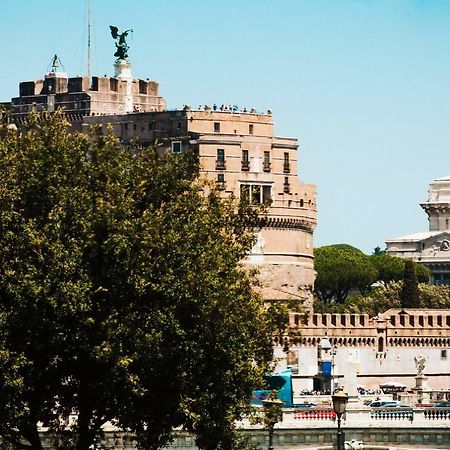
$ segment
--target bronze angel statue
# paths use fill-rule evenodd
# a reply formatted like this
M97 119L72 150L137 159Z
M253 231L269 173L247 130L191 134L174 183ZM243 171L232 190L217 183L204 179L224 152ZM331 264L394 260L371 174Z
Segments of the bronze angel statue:
M118 28L110 25L111 35L115 40L116 50L115 54L113 55L117 57L116 63L121 60L128 61L128 51L129 47L126 42L126 38L129 32L134 31L131 29L127 30L120 34L118 32Z

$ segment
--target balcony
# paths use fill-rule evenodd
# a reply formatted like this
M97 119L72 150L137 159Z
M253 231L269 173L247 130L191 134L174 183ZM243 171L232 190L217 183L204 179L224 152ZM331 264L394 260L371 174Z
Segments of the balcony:
M249 171L250 165L249 166L249 161L247 160L242 160L241 163L241 170L244 171Z
M225 161L223 160L217 159L216 162L216 170L225 170L226 168Z
M225 182L216 181L216 189L220 191L224 191L225 189Z
M283 166L283 173L287 174L290 173L290 164L285 162Z
M268 161L264 161L263 166L263 171L266 172L270 172L271 170L271 163Z
M286 184L286 182L283 186L283 191L285 194L289 194L290 192L290 184Z

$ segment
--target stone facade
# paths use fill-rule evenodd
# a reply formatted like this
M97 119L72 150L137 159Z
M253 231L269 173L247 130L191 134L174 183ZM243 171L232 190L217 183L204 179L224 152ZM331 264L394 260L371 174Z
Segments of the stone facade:
M269 204L266 223L258 232L257 241L246 263L258 267L261 275L263 296L267 300L299 300L308 311L312 308L312 288L315 277L313 262L313 232L316 225L316 190L314 185L302 183L297 176L298 143L296 139L274 136L272 114L208 108L196 110L186 107L181 110L105 116L90 116L84 118L83 126L86 130L93 125L101 125L103 129L110 129L125 143L136 138L143 147L158 142L162 147L175 153L195 152L199 158L202 176L214 183L224 197L231 195L248 197L253 204Z
M90 79L86 76L68 77L65 73L56 71L48 72L42 80L27 81L19 83L19 96L11 99L12 119L18 125L30 112L53 111L62 108L75 130L80 130L83 116L91 116L121 114L132 111L161 111L166 109L165 101L159 94L159 86L156 81L132 79L129 64L115 64L115 77L105 76L101 77L95 76Z
M413 260L419 263L425 264L431 270L431 282L435 284L450 284L450 176L434 180L430 184L428 200L420 205L425 211L429 218L429 231L416 233L392 239L386 240L387 252L389 255Z
M20 83L19 90L20 95L11 101L12 119L18 127L31 111L53 111L61 107L75 130L87 131L93 125L111 129L124 143L137 140L143 147L157 142L162 148L176 153L193 152L198 155L202 176L213 182L224 196L245 196L253 203L270 205L264 225L257 233L257 242L245 263L260 269L263 298L267 300L298 300L308 312L312 307L312 288L315 277L313 262L313 234L316 224L316 189L314 185L302 183L297 176L298 140L274 136L272 112L261 113L226 107L206 107L195 110L185 106L182 110L167 111L164 99L160 96L158 82L132 79L131 65L123 60L115 64L115 77L78 77L68 78L66 74L52 70L41 80Z
M428 379L428 388L438 390L443 388L450 389L450 310L402 309L391 309L373 318L363 314L314 314L310 316L292 314L290 320L291 341L280 342L275 354L280 359L280 368L293 367L296 371L294 386L294 391L330 389L331 385L330 375L340 384L348 384L352 374L356 376L355 382L368 388L377 389L380 383L394 381L404 384L411 389L415 386L417 372L414 358L424 354L426 359L424 372ZM331 363L332 373L327 375L322 370L322 364L325 360ZM331 345L329 349L322 349L321 340L326 337ZM289 345L289 355L282 350Z

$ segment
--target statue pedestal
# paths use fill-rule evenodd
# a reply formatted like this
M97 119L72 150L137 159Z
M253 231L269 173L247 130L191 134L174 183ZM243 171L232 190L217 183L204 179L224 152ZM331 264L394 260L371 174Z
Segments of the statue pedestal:
M416 382L416 386L411 389L416 393L417 397L418 403L423 403L424 399L424 391L428 390L427 386L427 382L428 378L424 375L423 374L421 375L417 375L415 378Z
M131 72L131 64L124 60L118 60L114 65L115 72L115 76L126 83L126 87L125 94L123 100L123 106L124 112L128 113L133 112L133 97L132 90L133 80Z
M412 389L416 391L421 390L426 390L427 388L427 382L428 378L424 375L419 375L415 377L416 382L416 386Z
M132 80L131 68L131 64L124 60L118 60L114 65L115 73L115 77L125 80Z

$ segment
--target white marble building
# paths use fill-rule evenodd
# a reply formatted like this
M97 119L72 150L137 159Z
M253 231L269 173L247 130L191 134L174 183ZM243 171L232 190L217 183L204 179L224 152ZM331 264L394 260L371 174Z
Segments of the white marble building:
M428 195L428 201L419 205L428 213L429 221L429 231L416 233L395 238L386 241L387 251L389 255L413 260L428 266L431 272L431 282L435 284L450 284L450 176L436 179L430 183Z

